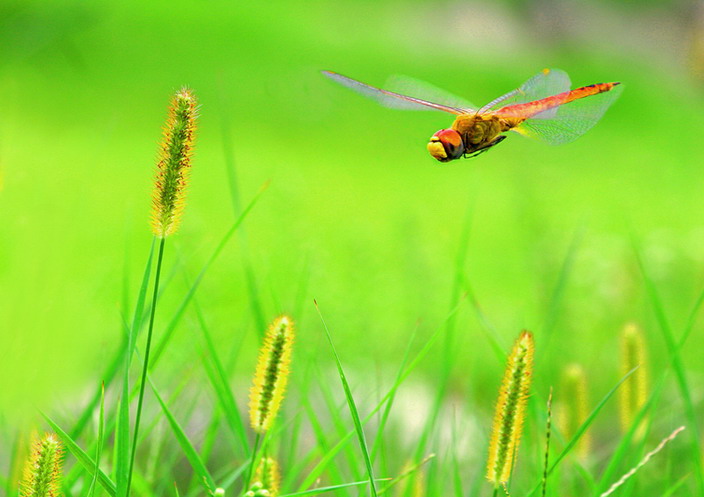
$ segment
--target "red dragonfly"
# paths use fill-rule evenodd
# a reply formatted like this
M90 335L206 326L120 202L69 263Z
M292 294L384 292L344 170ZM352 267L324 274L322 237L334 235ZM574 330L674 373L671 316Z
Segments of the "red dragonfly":
M473 157L488 150L506 138L505 132L513 131L526 136L540 139L550 144L561 144L573 141L591 129L620 94L623 88L619 82L593 84L570 90L571 83L568 75L560 69L545 69L519 87L481 107L477 107L465 101L427 83L403 76L394 76L387 84L388 90L374 87L331 71L323 71L324 75L343 85L377 101L387 107L411 110L437 110L456 115L455 121L450 128L440 130L431 137L427 147L432 156L443 163L463 157ZM411 93L419 96L410 96L405 93Z

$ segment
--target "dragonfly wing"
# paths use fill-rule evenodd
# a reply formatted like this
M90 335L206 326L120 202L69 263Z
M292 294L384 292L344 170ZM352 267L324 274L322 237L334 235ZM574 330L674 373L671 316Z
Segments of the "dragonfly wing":
M518 133L538 139L552 145L562 144L572 142L584 134L596 124L615 100L619 97L623 90L623 85L618 85L608 91L571 101L533 116L514 129Z
M412 94L425 100L439 103L455 109L461 109L467 113L472 113L477 111L478 107L464 99L449 92L424 81L403 75L392 75L387 80L384 86L387 89L400 94Z
M518 88L494 100L478 111L481 113L496 109L499 104L503 107L510 105L531 102L569 91L571 84L570 79L566 72L558 69L545 69L532 77ZM546 113L555 112L556 111L554 109Z
M382 105L391 108L409 110L436 110L458 115L466 112L463 108L430 101L375 87L330 71L323 71L323 74L336 82L353 90L359 93L375 100Z

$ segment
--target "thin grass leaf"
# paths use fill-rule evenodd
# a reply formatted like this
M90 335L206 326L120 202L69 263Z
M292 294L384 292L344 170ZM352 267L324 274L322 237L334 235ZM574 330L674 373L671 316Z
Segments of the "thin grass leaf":
M93 497L95 491L99 470L100 472L100 462L104 439L104 396L105 390L103 382L101 390L101 395L99 415L98 438L95 462L95 469L89 489L88 493L88 497Z
M251 451L244 422L241 416L237 402L230 388L228 378L218 354L208 327L198 302L194 300L194 306L208 353L209 363L205 362L206 358L203 359L210 382L215 392L220 407L225 415L226 424L239 441L245 457L249 457Z
M376 455L380 449L382 444L383 438L382 434L387 423L395 397L395 392L389 398L386 404L380 420L377 432L372 448L371 455L372 461L376 461ZM404 352L395 380L395 382L399 380L405 368L409 358L412 346L414 343L418 332L419 326L417 323L408 340L408 344Z
M181 319L188 305L194 296L208 270L224 249L226 245L254 207L268 187L268 182L263 185L223 237L199 272L171 320L161 335L161 339L155 346L150 365L150 369L154 368L170 340L173 333Z
M90 420L96 408L99 404L103 395L103 386L97 388L91 399L82 411L78 420L70 431L71 438L77 439L81 434ZM125 361L125 356L128 349L129 329L123 336L123 340L102 376L104 379L101 385L110 385L120 369L120 366L124 365Z
M374 477L374 473L370 457L364 432L354 400L348 383L339 357L336 350L330 333L316 302L315 305L321 319L327 337L333 353L348 405L353 421L369 478L370 490L373 497L377 497L377 491Z
M163 400L150 378L147 379L170 425L175 436L185 455L189 461L193 469L202 479L206 490L212 493L217 487L212 477L203 463L200 457L181 427Z
M304 256L302 267L295 295L292 315L298 316L299 320L303 319L304 307L305 304L308 300L308 288L312 271L310 269L310 257L307 252Z
M621 486L630 478L634 475L644 466L648 463L650 459L664 448L666 444L675 439L680 432L686 428L681 426L676 429L668 436L662 440L655 448L650 451L639 461L637 465L633 467L618 480L611 485L608 490L602 493L600 497L607 497L613 493L617 488Z
M128 337L128 366L134 353L136 342L136 338L139 328L143 321L144 311L153 260L157 240L153 238L146 265L144 270L137 301L135 307L133 318Z
M457 355L458 348L454 344L455 336L456 315L454 313L445 321L446 329L444 335L442 355L444 359L441 363L442 367L436 384L435 396L428 415L428 419L422 432L414 456L414 460L419 460L426 451L427 444L438 425L437 421L446 395L450 377ZM459 241L453 269L454 274L450 297L449 306L451 310L459 299L462 291L467 254L473 220L475 196L471 195L467 204L461 228Z
M220 478L216 478L223 483L219 487L228 490L234 483L234 482L241 478L249 467L250 463L249 460L234 470L230 471L224 476ZM202 495L202 492L198 491L194 492L189 492L188 497L198 497Z
M436 457L435 454L430 454L418 463L412 466L406 470L402 473L395 477L385 486L378 491L380 495L384 493L411 475L415 473L423 466L430 461Z
M118 493L118 497L127 497L127 485L129 478L130 457L129 440L129 428L130 424L129 417L129 392L126 380L123 384L122 395L118 405L118 417L116 426L115 439L116 456L115 475Z
M573 267L577 252L583 237L584 229L583 226L576 230L571 240L560 269L558 277L549 302L544 325L543 326L543 348L547 350L555 328L559 318L559 313L566 291L568 280Z
M117 486L118 497L128 497L132 461L129 445L129 406L130 402L129 389L129 375L131 362L136 346L136 340L142 320L153 260L156 239L153 239L146 266L143 275L131 325L128 330L126 349L124 356L124 366L123 373L122 394L118 409L118 421L116 431L116 465L115 474Z
M621 378L617 384L605 395L578 429L565 447L555 459L547 472L546 477L551 475L552 473L562 460L572 449L577 443L582 435L588 428L605 405L623 383L627 379L633 374L636 369L636 367ZM540 490L542 483L542 478L533 488L527 496L530 497Z
M153 289L143 361L139 384L139 393L135 417L127 478L125 497L129 497L136 456L140 424L146 386L146 379L149 368L149 362L159 290L160 278L167 235L178 227L178 220L183 205L172 206L173 196L164 194L164 185L156 187L157 199L161 199L153 203L155 210L153 217L153 229L156 236L160 236ZM131 354L129 354L125 374L124 394L128 391L127 384ZM165 171L173 174L173 167ZM181 183L176 188L185 186ZM167 141L170 135L165 135ZM162 181L166 181L162 175ZM160 206L160 202L165 204ZM165 196L166 200L162 201Z
M62 440L66 447L88 473L92 476L96 470L96 462L85 452L81 449L75 441L50 418L45 414L41 414L47 422ZM111 497L115 497L117 493L116 485L111 479L100 470L98 470L98 482Z
M153 239L145 268L143 274L138 297L133 316L132 325L127 331L124 337L124 341L117 350L116 354L103 375L103 383L109 385L111 384L121 365L125 364L125 356L128 351L131 353L134 347L134 334L136 334L143 320L143 314L146 297L152 264L155 244ZM88 404L83 410L78 420L70 432L72 438L77 439L85 428L98 404L101 400L102 388L99 386Z
M343 437L347 430L347 424L342 416L344 409L344 403L336 403L328 382L319 380L318 385L329 414L330 420L335 428L337 435ZM360 472L357 463L359 456L354 447L349 445L344 448L344 453L347 459L351 474L350 478L356 480L363 478L363 472ZM323 378L322 373L319 377Z
M384 396L363 420L364 425L373 417L396 392L400 386L428 354L441 335L446 329L445 322L458 311L464 300L460 300L443 322L431 336L422 348L416 355L402 375ZM300 485L298 491L302 491L315 483L315 482L325 470L328 465L345 445L356 434L356 430L350 430L333 448L326 452L318 463Z
M316 413L316 409L311 404L309 399L302 396L301 401L308 416L308 421L315 437L316 443L315 445L316 451L321 451L324 453L329 450L330 450L328 441L321 423ZM336 466L333 466L328 469L328 476L333 480L338 479L343 479L343 475Z
M369 480L363 480L349 483L317 488L293 493L283 494L279 494L279 497L298 497L310 495L314 495L331 491L338 490L351 487L364 485L369 483ZM383 478L379 479L376 479L375 482L379 482L388 481L388 478Z
M653 389L649 398L639 411L635 415L633 424L620 440L600 478L598 484L593 490L593 495L598 495L615 476L617 470L621 464L632 452L631 442L640 426L642 420L648 412L652 410L664 389L667 374L663 374L658 382ZM642 448L645 441L644 436L641 442Z
M225 103L225 98L221 94L221 126L223 154L233 212L236 217L240 214L241 207L239 185L232 143L236 142L232 136L230 124L232 113L226 111L230 106ZM242 229L239 234L241 245L242 262L248 291L250 307L255 320L255 326L261 339L267 324L265 316L261 303L260 294L252 266L246 230ZM292 315L299 316L298 312Z
M436 385L435 396L426 422L414 455L414 460L419 460L426 451L427 444L438 425L437 421L446 395L452 370L454 366L458 348L454 345L455 337L456 314L445 321L446 329L444 335L442 355L444 359L441 363L442 365ZM460 237L453 270L454 276L450 296L449 306L450 310L460 298L464 276L464 271L473 220L473 209L475 197L471 196L467 204L460 233Z
M502 344L495 326L491 322L484 313L468 278L463 276L463 289L474 309L481 328L484 332L500 365L504 365L508 356L506 351L508 347Z
M690 440L690 456L693 462L700 495L704 495L704 469L699 444L700 437L699 430L699 418L694 407L680 351L667 319L662 303L654 284L647 272L641 255L635 239L632 239L633 247L638 266L642 274L654 312L668 349L682 399L684 403L688 425L692 433ZM682 337L688 336L688 329ZM695 310L701 303L697 302Z
M688 480L690 475L685 475L679 479L662 493L659 497L669 497L675 494L676 491L680 489L683 485Z
M17 483L20 479L22 474L23 466L26 462L28 456L26 442L26 433L22 430L15 430L11 451L12 451L7 470L7 475L3 480L3 485L5 488L5 495L9 496L17 494Z

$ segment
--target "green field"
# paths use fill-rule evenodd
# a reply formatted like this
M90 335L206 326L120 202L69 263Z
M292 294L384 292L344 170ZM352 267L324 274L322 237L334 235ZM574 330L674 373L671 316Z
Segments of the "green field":
M650 381L645 437L624 437L619 424L618 395L609 398L589 427L593 445L587 460L578 460L571 449L548 480L548 496L597 496L680 424L688 429L614 495L703 495L701 419L704 413L700 299L704 286L703 84L696 70L704 64L700 15L670 3L460 2L159 2L91 3L72 0L52 3L13 0L0 7L0 351L0 441L0 494L16 495L16 468L34 431L49 430L41 411L70 433L83 415L91 417L76 442L95 458L99 408L89 403L105 379L105 434L100 467L113 482L119 469L112 432L123 388L121 368L111 379L108 366L124 350L152 240L149 217L157 150L170 96L185 84L195 91L201 110L183 227L167 241L153 340L163 344L149 376L218 485L237 496L254 436L231 417L213 375L218 361L245 423L248 391L265 326L283 311L294 317L297 331L289 389L269 447L279 458L284 476L281 494L369 479L362 450L353 435L315 480L310 474L354 426L314 298L333 338L360 416L367 416L395 384L397 394L364 427L376 478L394 478L431 453L436 456L387 492L394 495L491 495L492 485L483 480L491 420L507 354L522 328L535 333L535 369L524 436L510 488L512 496L528 496L542 476L547 395L552 385L556 403L570 401L560 387L566 366L580 362L587 374L590 412L621 380L620 334L626 322L636 322L645 333ZM319 71L330 69L378 86L395 72L426 80L481 105L519 85L545 66L567 70L575 87L603 81L622 81L625 92L593 130L572 144L553 147L515 135L476 159L440 164L425 151L429 136L452 123L451 115L388 110L325 79ZM147 386L132 495L176 495L207 495L152 390ZM91 474L66 455L65 496L88 496ZM195 287L194 282L230 228L254 198L255 204ZM146 326L141 327L129 387L138 386ZM555 461L568 442L558 428L553 434L550 458ZM336 489L335 496L370 495L369 484ZM401 384L396 377L419 353L423 355Z

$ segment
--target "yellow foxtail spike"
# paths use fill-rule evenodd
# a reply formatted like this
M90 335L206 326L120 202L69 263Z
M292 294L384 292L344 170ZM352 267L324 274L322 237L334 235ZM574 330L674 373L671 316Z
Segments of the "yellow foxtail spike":
M498 397L489 448L486 478L497 487L501 486L509 480L514 460L520 441L532 375L534 351L534 342L532 334L527 331L523 331L517 340L508 358L507 364Z
M267 331L260 351L250 395L249 409L252 429L261 435L268 430L279 409L285 391L288 378L290 372L289 368L294 337L294 322L288 315L282 315L274 320Z

